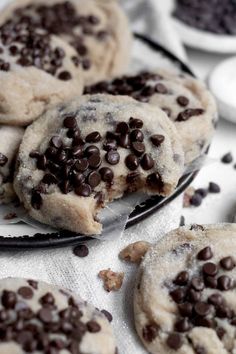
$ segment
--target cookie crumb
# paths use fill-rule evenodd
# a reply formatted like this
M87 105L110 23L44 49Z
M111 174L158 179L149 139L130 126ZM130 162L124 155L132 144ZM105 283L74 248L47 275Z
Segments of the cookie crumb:
M106 270L101 270L98 275L103 281L104 283L104 289L108 292L114 291L118 291L122 286L124 278L124 274L123 272L119 273L120 272L113 272L110 268Z
M9 213L4 216L4 220L11 220L17 218L17 215L14 213Z
M191 204L190 201L192 197L193 197L195 193L195 189L192 187L188 187L190 188L187 188L184 194L183 202L183 206L184 208L188 208Z
M142 259L145 255L146 253L149 249L151 245L149 242L143 241L138 241L129 245L125 248L119 253L119 258L128 262L135 263L140 263Z

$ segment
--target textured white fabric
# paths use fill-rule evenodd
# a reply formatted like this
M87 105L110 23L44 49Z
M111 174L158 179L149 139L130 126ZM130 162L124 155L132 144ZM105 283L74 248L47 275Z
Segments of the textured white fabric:
M132 303L133 286L135 279L136 266L126 264L118 259L119 251L132 242L140 240L156 241L171 229L178 227L180 218L182 198L180 197L149 218L126 231L117 239L110 241L92 241L88 244L90 252L88 257L82 259L74 256L70 247L62 249L19 252L0 252L0 278L9 276L33 278L50 282L70 289L81 295L85 299L92 302L96 307L110 311L114 317L113 324L119 350L123 354L139 354L146 353L135 333L133 320ZM154 0L123 0L124 5L131 18L133 28L137 31L150 35L182 58L185 58L184 52L177 38L169 25L169 21L165 16L161 17L160 3L164 1ZM120 291L115 293L107 293L103 288L103 284L98 278L99 270L110 268L114 271L124 271L125 275L124 285ZM4 4L5 0L1 0L0 7Z

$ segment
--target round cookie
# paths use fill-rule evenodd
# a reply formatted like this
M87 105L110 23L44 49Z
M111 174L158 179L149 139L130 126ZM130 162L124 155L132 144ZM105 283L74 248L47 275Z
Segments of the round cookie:
M105 204L115 199L122 197L124 193L141 190L149 194L166 196L173 192L183 172L184 158L181 144L174 126L163 111L155 107L140 103L128 97L114 97L110 95L87 95L60 106L49 111L27 129L20 148L14 185L18 196L32 217L42 222L58 228L62 228L89 235L101 233L102 226L97 219L97 214Z
M194 225L177 229L171 232L149 250L142 263L138 274L134 297L134 308L136 329L144 345L151 354L170 354L174 353L185 354L226 354L235 352L236 297L236 260L235 256L236 242L236 224L219 224L217 225Z
M185 164L188 164L205 152L210 142L214 132L217 118L217 108L213 97L203 84L198 80L186 75L179 75L173 72L169 72L160 69L154 72L142 72L136 75L119 77L109 82L101 82L93 86L85 87L85 93L93 94L98 93L107 93L115 95L128 95L140 101L150 103L163 109L174 123L181 137L185 154Z
M105 316L99 311L76 295L66 290L48 284L41 281L30 280L18 278L8 278L0 280L0 299L1 333L0 350L1 354L22 354L26 353L39 354L53 353L70 354L113 354L117 353L115 342L111 326Z
M83 87L83 81L82 68L77 64L78 57L74 48L58 37L46 34L32 24L28 23L27 18L19 21L15 17L14 19L3 23L0 28L0 78L1 82L0 95L0 123L10 125L24 126L29 124L41 115L50 106L64 101L82 93Z
M77 52L78 60L79 65L84 69L84 76L86 84L91 84L103 79L107 79L113 76L122 74L127 68L130 57L132 37L127 18L120 6L116 0L72 0L68 1L62 0L50 0L50 4L45 0L17 0L8 6L1 15L0 19L8 19L14 17L16 20L23 16L30 16L35 26L41 28L48 33L57 35L74 47Z
M15 160L16 155L24 134L24 129L19 127L3 126L0 125L0 204L9 202L13 200L16 196L12 186L13 178L13 167Z

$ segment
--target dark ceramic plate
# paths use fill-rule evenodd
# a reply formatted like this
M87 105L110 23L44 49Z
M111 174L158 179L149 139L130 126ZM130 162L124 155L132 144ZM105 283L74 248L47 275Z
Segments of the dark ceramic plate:
M34 249L54 247L62 247L72 245L91 240L90 238L64 231L56 233L45 234L37 234L32 237L27 236L7 237L0 236L0 249ZM126 227L127 228L138 223L169 203L183 192L191 183L198 172L193 172L182 177L177 188L173 194L167 198L157 197L152 197L136 207L129 217ZM153 54L161 58L170 62L174 66L179 68L184 72L194 76L190 68L167 50L157 43L142 35L135 34L136 42L138 42Z

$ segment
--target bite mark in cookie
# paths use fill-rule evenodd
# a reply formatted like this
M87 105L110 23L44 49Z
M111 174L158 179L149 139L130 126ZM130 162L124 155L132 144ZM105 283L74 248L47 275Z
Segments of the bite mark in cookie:
M101 225L96 221L98 211L110 201L119 198L125 193L141 190L150 194L168 195L173 191L182 173L183 167L183 153L175 129L162 111L139 103L129 98L99 95L95 96L85 96L78 100L70 102L66 108L59 107L50 111L32 126L28 128L20 150L17 173L15 183L17 193L32 216L41 221L57 227L62 227L77 232L84 232L89 234L101 230ZM108 113L113 116L114 121L112 125L104 119ZM92 113L96 121L84 122L84 118ZM53 200L57 206L52 210L49 206ZM156 143L157 132L162 138ZM180 158L176 162L174 157L177 153Z

